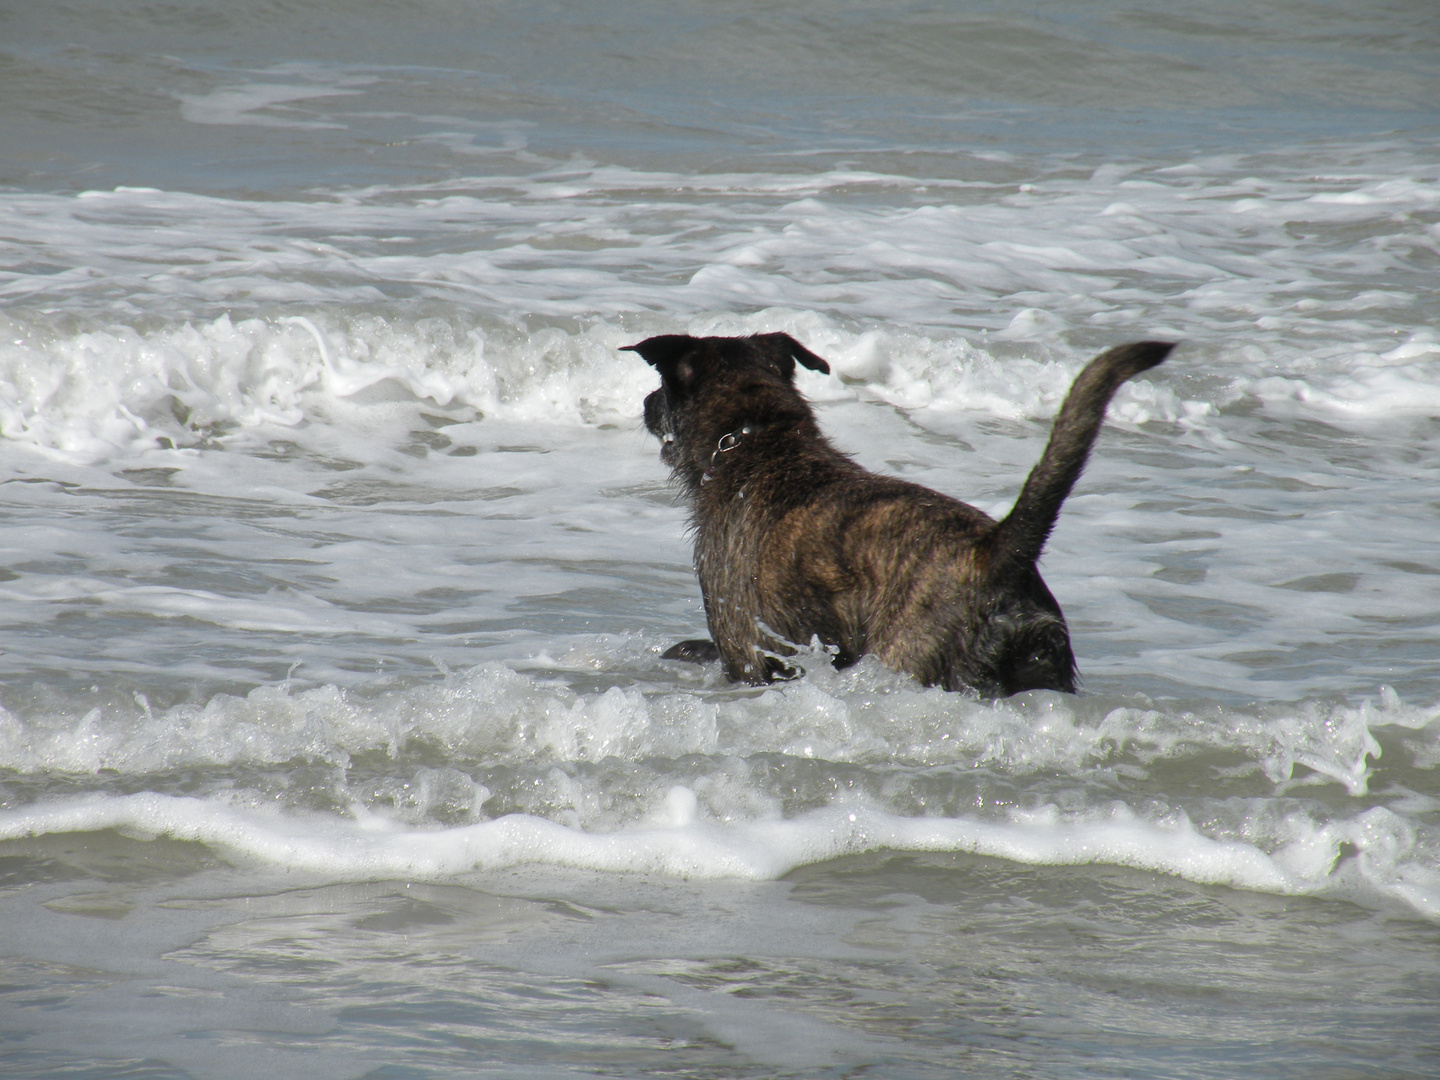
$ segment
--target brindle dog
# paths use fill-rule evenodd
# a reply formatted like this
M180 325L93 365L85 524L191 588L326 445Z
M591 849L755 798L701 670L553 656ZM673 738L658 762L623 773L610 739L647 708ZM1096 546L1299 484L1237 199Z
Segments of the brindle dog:
M794 673L781 659L818 636L840 668L868 653L930 685L996 696L1040 688L1075 692L1077 672L1064 617L1035 564L1096 438L1109 401L1122 382L1164 361L1172 344L1142 341L1113 348L1093 360L1077 377L1053 426L1051 438L1010 513L998 523L970 505L912 483L868 472L832 446L820 431L811 408L793 386L795 363L828 374L829 365L783 332L735 338L663 335L627 347L658 369L662 385L644 400L644 420L692 506L696 565L712 640L684 641L666 652L666 658L699 661L721 659L729 678L757 684Z

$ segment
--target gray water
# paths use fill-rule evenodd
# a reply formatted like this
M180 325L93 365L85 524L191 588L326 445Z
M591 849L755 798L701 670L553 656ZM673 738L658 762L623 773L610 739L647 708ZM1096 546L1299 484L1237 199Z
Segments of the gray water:
M1440 23L1432 4L1221 3L1182 13L1166 4L266 4L0 4L0 1072L8 1076L1422 1077L1440 1062L1440 500ZM803 679L759 691L659 657L670 642L704 633L684 514L638 418L654 372L620 347L655 333L791 332L836 370L799 379L831 438L862 462L1005 513L1084 360L1123 339L1179 339L1169 363L1124 388L1041 564L1072 628L1084 692L987 701L923 688L868 659L842 673L805 654Z

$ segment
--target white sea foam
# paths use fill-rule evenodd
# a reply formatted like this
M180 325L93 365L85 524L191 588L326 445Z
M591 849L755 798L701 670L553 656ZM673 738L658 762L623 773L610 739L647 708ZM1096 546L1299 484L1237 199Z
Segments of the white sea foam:
M1216 840L1202 835L1182 816L1146 822L1122 807L1097 815L1064 815L1052 806L998 820L898 816L856 803L844 803L792 817L725 825L691 821L690 795L675 787L667 795L668 822L593 834L530 815L510 815L488 822L444 830L412 830L366 814L346 822L329 817L298 819L217 802L152 793L62 800L0 814L0 839L110 829L204 843L229 854L342 879L441 878L536 863L595 870L661 874L675 877L773 879L798 866L875 849L967 852L1044 865L1114 864L1176 875L1191 881L1286 894L1332 895L1372 902L1389 899L1430 918L1440 918L1440 873L1415 856L1413 831L1394 815L1379 809L1303 832L1271 854L1252 843ZM1355 847L1358 857L1336 867L1343 844Z
M693 754L750 757L761 753L866 765L997 767L1012 775L1054 770L1076 774L1107 761L1130 760L1142 766L1207 749L1232 752L1259 765L1274 784L1283 785L1300 765L1362 795L1381 751L1372 730L1388 725L1440 734L1440 708L1406 705L1389 689L1356 705L1314 702L1190 713L1048 694L989 703L917 685L869 659L843 673L830 670L820 653L807 659L807 678L757 693L730 694L721 687L679 693L642 685L587 692L495 662L380 694L323 686L307 690L262 685L243 697L221 693L201 705L183 704L156 711L145 700L75 712L57 711L20 717L0 710L0 768L28 772L143 774L202 765L279 764L306 757L346 766L351 754L380 750L395 758L413 744L437 744L470 761L509 765L683 758ZM585 651L608 665L647 663L661 676L656 647L639 638ZM554 670L543 658L529 663Z
M294 107L293 103L313 101L361 93L359 88L378 82L377 77L364 75L333 75L319 67L292 64L275 67L260 74L292 80L284 82L250 80L213 89L203 94L180 94L182 119L191 123L214 125L248 125L305 130L342 129L346 124L316 115L314 110ZM297 76L306 81L295 82Z
M370 316L340 321L316 315L235 321L225 317L143 333L122 326L40 343L20 337L0 347L0 435L73 461L101 461L166 447L192 446L232 429L292 428L328 417L338 403L377 390L417 405L466 406L492 417L552 423L634 424L655 376L639 361L618 349L646 333L607 323L576 333L555 329L522 335L439 319L405 322ZM827 379L804 372L801 387L816 401L881 400L904 410L923 426L946 429L946 414L980 414L1011 420L1047 419L1054 414L1089 351L1038 346L1031 355L976 344L964 337L931 337L886 330L848 331L821 317L773 309L750 317L694 317L678 328L697 333L790 332L830 360L836 373ZM1269 363L1221 381L1203 367L1215 359L1195 349L1181 354L1173 369L1125 386L1111 409L1114 422L1135 425L1161 421L1213 432L1217 414L1248 398L1284 416L1344 421L1426 415L1440 410L1434 389L1440 348L1418 330L1410 342L1386 354L1349 353L1342 368L1319 372L1310 357L1294 361L1307 374L1263 374Z
M527 862L693 876L775 877L806 863L883 847L974 852L1051 866L1101 861L1259 890L1395 898L1430 916L1440 916L1432 831L1383 806L1318 809L1297 796L1318 782L1337 782L1352 798L1362 796L1382 757L1376 732L1414 732L1392 746L1401 767L1434 768L1440 709L1405 706L1391 692L1356 707L1313 704L1201 716L1043 695L1031 701L984 703L916 686L869 661L843 674L820 668L798 683L753 694L626 689L580 692L494 664L377 697L326 687L296 692L262 686L243 698L220 695L202 706L92 710L82 716L0 714L0 767L14 774L144 776L156 791L10 803L0 820L2 837L114 828L195 841L279 865L359 879L379 875L439 877ZM1116 778L1141 779L1157 768L1184 777L1192 762L1220 773L1195 794L1150 795L1132 805ZM204 796L168 794L163 777L199 769L214 777ZM269 776L258 789L237 766ZM1251 778L1261 774L1271 794L1261 800ZM447 765L426 764L439 746ZM1056 778L1024 793L1035 777Z
M1345 419L1433 413L1440 349L1423 301L1437 240L1422 223L1440 201L1434 182L1380 176L1375 170L1328 176L1287 174L1285 160L1211 158L1186 168L1098 170L1086 181L1068 174L1013 190L1004 186L843 171L806 175L644 173L583 162L534 176L468 180L435 187L335 192L312 201L255 202L132 188L67 196L5 194L0 201L10 328L0 352L0 432L38 446L91 457L175 437L164 406L176 401L195 424L293 424L323 414L323 402L388 381L423 400L467 402L489 413L594 421L636 416L645 370L614 350L642 332L790 330L833 359L849 387L907 409L956 408L1021 419L1051 416L1072 374L1098 344L1130 337L1176 337L1196 342L1195 372L1136 383L1116 403L1117 418L1205 424L1216 411L1248 398L1286 414ZM415 319L395 306L420 300L439 317ZM94 324L76 334L54 320L64 311ZM1357 274L1392 284L1356 294L1349 284ZM538 317L572 325L520 330ZM175 317L152 329L159 311Z

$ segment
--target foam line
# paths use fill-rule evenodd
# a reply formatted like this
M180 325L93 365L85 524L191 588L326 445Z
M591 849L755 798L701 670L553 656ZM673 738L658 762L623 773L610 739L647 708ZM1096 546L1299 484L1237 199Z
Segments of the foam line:
M516 814L477 824L445 830L409 830L372 814L353 819L285 818L204 800L148 793L58 801L0 815L0 839L113 829L196 842L281 867L354 880L397 878L435 879L526 864L544 864L592 871L648 873L684 878L776 879L795 867L876 849L969 853L1043 866L1116 865L1172 875L1194 882L1281 894L1318 894L1354 890L1353 875L1332 870L1333 857L1304 860L1287 851L1273 856L1247 843L1206 838L1186 822L1163 824L1143 821L1121 808L1105 820L1063 821L1053 811L991 822L972 818L907 818L861 806L834 805L790 818L726 825L688 820L694 807L679 788L669 801L671 820L607 833L588 833L530 815ZM1405 865L1370 869L1370 891L1385 894L1430 917L1440 918L1440 876ZM1333 853L1340 840L1363 843L1374 810L1343 829L1329 828L1318 840Z

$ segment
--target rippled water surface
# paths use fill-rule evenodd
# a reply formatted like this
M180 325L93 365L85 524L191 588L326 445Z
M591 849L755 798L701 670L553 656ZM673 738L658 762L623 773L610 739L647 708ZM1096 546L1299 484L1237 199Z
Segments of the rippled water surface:
M0 1071L16 1076L1031 1077L1428 1076L1440 1051L1440 498L1440 75L1440 32L1426 4L1216 3L1197 13L1083 0L1000 4L306 4L238 3L0 5ZM1085 691L989 701L923 688L868 659L841 673L811 652L803 679L758 690L659 657L672 641L705 632L685 518L639 416L655 374L624 346L653 333L790 332L835 369L798 378L832 440L863 463L1006 513L1076 372L1098 350L1136 337L1180 340L1171 361L1124 388L1042 562L1071 627Z

